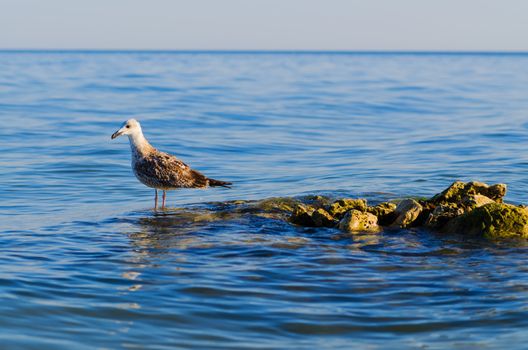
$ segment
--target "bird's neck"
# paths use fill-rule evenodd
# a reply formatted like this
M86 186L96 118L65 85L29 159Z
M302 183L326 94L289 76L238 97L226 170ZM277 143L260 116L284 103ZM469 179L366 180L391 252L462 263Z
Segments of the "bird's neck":
M133 153L137 154L139 156L144 156L148 154L154 150L154 149L150 144L141 131L128 135L129 140L131 148Z

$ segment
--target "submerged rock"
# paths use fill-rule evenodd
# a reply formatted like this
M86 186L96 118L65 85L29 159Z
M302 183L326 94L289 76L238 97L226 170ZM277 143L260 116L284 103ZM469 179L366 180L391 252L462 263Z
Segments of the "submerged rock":
M255 207L263 211L269 212L271 211L276 212L278 211L283 212L292 213L301 202L298 199L289 197L273 197L259 201L258 201Z
M301 202L312 206L315 208L325 208L329 206L332 202L332 201L329 197L318 195L312 195L308 196L305 196L300 198Z
M327 208L327 212L332 216L338 218L342 218L348 211L353 210L357 210L363 212L367 210L367 201L364 199L351 199L347 198L345 199L341 199L334 202L329 206Z
M407 228L413 225L423 211L423 206L414 199L405 199L399 203L395 210L396 218L392 224L394 226L398 226L403 228Z
M456 218L452 220L446 225L445 232L472 235L480 235L490 239L513 238L517 237L522 238L528 238L528 208L501 203L488 203Z
M344 216L339 223L339 229L345 232L377 232L381 230L377 223L378 220L376 216L370 213L354 209L347 212Z

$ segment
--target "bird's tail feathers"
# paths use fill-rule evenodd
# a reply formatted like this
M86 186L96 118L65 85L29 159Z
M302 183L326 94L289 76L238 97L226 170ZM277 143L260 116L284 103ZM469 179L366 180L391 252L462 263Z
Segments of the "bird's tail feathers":
M222 181L209 178L209 186L214 187L222 187L231 188L232 183L230 182Z

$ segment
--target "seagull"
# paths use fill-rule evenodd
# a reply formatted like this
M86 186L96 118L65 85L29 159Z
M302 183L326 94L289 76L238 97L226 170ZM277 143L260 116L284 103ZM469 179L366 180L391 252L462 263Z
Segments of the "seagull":
M162 204L162 208L165 208L166 191L182 188L194 188L221 187L229 188L232 183L209 178L197 171L192 169L186 164L176 157L172 155L158 150L151 145L144 136L139 122L134 119L128 119L111 137L112 140L123 135L127 135L130 143L132 155L131 160L132 169L137 179L142 183L147 186L155 189L155 204L154 208L157 209L158 197L158 190L163 190Z

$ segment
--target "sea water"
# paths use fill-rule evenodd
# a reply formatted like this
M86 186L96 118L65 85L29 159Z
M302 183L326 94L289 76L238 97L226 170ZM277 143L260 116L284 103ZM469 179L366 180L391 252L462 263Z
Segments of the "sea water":
M528 55L518 54L145 52L0 52L0 343L5 348L64 349L120 348L275 349L524 348L528 340L528 268L525 263L528 248L520 242L501 244L458 236L446 236L419 229L390 229L375 235L344 235L334 229L302 229L279 220L251 215L214 217L219 202L320 194L336 197L361 197L373 202L411 196L432 196L456 180L508 184L507 202L528 203ZM130 169L130 150L126 138L110 139L110 135L128 118L137 118L151 143L211 177L235 183L232 189L187 190L168 192L168 210L153 210L154 191L138 183Z

